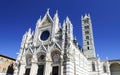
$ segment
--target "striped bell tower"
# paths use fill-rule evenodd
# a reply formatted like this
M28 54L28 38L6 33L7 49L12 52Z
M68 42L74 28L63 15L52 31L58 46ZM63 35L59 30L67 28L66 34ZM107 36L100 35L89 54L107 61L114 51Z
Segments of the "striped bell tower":
M82 30L83 44L83 51L85 55L87 58L91 58L96 57L95 49L94 45L94 41L93 34L92 25L90 15L86 15L80 19L82 19Z

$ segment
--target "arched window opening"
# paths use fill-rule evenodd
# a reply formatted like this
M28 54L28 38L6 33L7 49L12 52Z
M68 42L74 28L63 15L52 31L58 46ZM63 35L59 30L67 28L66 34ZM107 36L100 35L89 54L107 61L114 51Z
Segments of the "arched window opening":
M87 45L89 45L89 41L87 41Z
M89 50L89 47L86 48Z
M89 36L86 36L86 39L89 40Z
M32 57L31 55L27 55L26 58L26 64L27 66L31 66L32 62L31 63Z
M86 19L82 21L86 24L90 23L89 22L89 18L86 18Z
M107 69L105 65L103 65L103 70L105 74L107 71Z
M92 63L92 71L96 71L95 67L95 63L93 61Z
M89 29L89 26L86 26L83 28L88 29Z
M85 31L85 34L89 34L89 31Z

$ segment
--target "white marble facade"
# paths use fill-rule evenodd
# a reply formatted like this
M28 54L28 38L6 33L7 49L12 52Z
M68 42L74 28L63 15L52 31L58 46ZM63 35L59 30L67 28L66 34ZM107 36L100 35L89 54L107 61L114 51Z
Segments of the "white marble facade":
M41 20L41 16L38 20L36 24L36 27L35 32L30 29L23 35L23 38L21 44L20 51L17 58L16 63L15 72L14 70L14 75L120 75L120 74L111 74L110 69L110 67L113 61L107 61L109 60L101 61L99 57L96 57L93 34L91 20L90 15L86 15L81 18L82 24L83 45L83 47L80 47L77 42L76 38L73 37L73 26L69 18L67 16L66 19L64 21L62 27L59 22L58 12L55 13L54 18L51 18L50 14L48 9L44 17ZM115 62L119 64L117 65L120 65L119 61L117 61Z

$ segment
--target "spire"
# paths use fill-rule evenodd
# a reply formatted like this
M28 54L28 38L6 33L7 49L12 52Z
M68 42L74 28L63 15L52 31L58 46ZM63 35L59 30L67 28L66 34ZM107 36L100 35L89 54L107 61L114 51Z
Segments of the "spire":
M74 40L77 40L75 35Z
M56 32L54 33L57 33L59 29L59 21L58 12L57 9L53 19L54 25L54 29L52 29Z
M41 21L41 15L39 18L39 21Z
M64 19L63 24L63 36L65 36L66 31L67 27L66 29L66 23ZM65 38L66 37L62 38L65 39Z
M46 13L49 14L49 12L50 8L48 8Z
M33 37L32 33L33 34L31 30L31 28L29 28L27 33L26 36L27 34L26 43L32 42Z
M41 16L40 16L37 22L41 22Z
M48 17L47 16L51 18L52 19L49 13L50 9L51 8L48 8L46 13L44 17ZM43 17L43 19L44 19L44 18Z
M64 19L63 24L63 29L65 32L66 28L66 24Z
M56 10L56 12L54 16L54 17L58 17L58 10Z
M28 31L27 35L28 34L29 37L31 34L31 28L29 28Z
M37 21L36 25L36 29L40 24L41 26L41 15Z
M62 34L62 42L63 40L62 45L62 49L65 49L65 44L66 40L65 42L66 36L65 38L66 34L66 24L64 19L63 23L63 27Z
M84 18L87 18L88 16L89 15L85 14Z
M31 34L34 35L34 31L33 30Z
M21 44L21 48L24 48L24 46L27 36L27 31L23 36Z
M67 15L66 20L67 21L69 21L69 17Z
M70 22L68 15L66 18L66 23L67 29L66 27L67 31L67 34L71 41L72 39L73 41L73 27L71 21Z
M68 27L73 27L71 22L68 16L66 18L66 23Z
M54 19L54 22L55 20L59 22L58 11L57 9L53 19Z
M67 24L71 24L71 20L70 22L68 15L66 18L66 22Z
M83 18L83 14L81 17L81 20L83 20L84 16Z
M90 13L88 13L88 17L90 18Z

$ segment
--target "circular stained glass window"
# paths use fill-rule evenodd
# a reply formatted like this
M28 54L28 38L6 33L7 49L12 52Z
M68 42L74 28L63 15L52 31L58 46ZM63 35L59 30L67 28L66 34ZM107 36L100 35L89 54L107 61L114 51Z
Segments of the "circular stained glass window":
M50 35L49 31L43 31L40 37L40 39L44 41L48 39Z

